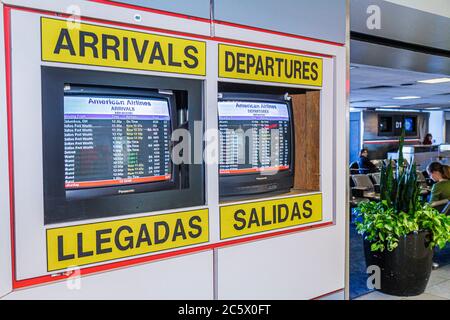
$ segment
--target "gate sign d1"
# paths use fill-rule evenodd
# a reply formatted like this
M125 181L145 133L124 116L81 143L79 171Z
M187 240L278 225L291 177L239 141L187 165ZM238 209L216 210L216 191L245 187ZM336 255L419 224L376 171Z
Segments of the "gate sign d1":
M46 61L99 66L185 74L205 76L206 72L206 42L146 33L82 23L76 28L69 28L67 20L41 18L42 61Z

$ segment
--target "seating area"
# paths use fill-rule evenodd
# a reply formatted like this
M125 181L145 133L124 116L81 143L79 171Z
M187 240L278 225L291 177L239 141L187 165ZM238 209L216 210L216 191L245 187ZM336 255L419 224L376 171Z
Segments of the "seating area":
M366 170L360 169L357 162L350 163L350 185L351 189L350 200L350 208L352 209L357 207L360 202L373 200L375 201L380 200L380 180L381 176L380 172L369 173L365 173ZM417 170L417 176L421 191L421 197L424 202L428 201L428 197L430 194L432 186L434 182L429 178L427 172ZM431 204L432 207L436 208L439 212L449 214L450 208L450 201L446 200L442 200ZM387 165L389 160L372 160L372 163L380 170L383 163ZM391 160L391 164L395 169L397 165L395 160Z
M387 297L391 299L397 297L391 296L383 295L367 287L367 266L365 260L365 254L363 244L363 236L357 233L355 209L361 202L376 201L380 201L380 185L381 175L380 171L370 173L361 173L358 163L355 162L350 165L350 184L351 188L350 199L350 209L352 213L350 216L350 246L351 250L350 259L350 295L352 299L356 298L361 299L371 299L378 294L383 298ZM450 245L442 249L435 248L433 260L435 270L426 290L427 294L433 293L435 295L439 296L438 291L439 287L436 283L436 275L443 273L447 275L450 268ZM434 181L429 177L427 172L418 170L417 175L418 182L421 190L421 197L424 202L428 200ZM450 201L446 200L442 200L429 204L443 214L450 215ZM379 170L381 170L382 164L388 164L388 160L371 160ZM397 163L393 159L391 165L396 169Z

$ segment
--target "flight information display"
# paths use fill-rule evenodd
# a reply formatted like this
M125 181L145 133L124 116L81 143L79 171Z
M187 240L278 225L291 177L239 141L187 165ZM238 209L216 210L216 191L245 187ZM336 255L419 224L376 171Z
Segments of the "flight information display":
M164 181L171 180L170 149L171 120L169 110L169 104L167 100L155 98L135 98L112 96L87 96L65 95L64 100L64 147L65 169L65 188L70 190L77 189Z
M288 110L288 105L283 103L236 101L220 101L219 106L220 155L219 171L221 175L226 175L256 173L267 170L275 170L279 171L290 169L290 118Z

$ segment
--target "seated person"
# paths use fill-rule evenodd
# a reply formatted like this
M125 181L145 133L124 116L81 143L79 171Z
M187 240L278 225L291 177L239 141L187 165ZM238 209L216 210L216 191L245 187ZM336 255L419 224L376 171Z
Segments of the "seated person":
M432 180L436 182L433 186L431 192L429 203L430 203L442 200L449 199L450 201L450 171L449 167L442 164L438 162L432 162L427 166L427 171Z
M433 138L431 134L429 132L425 137L422 144L425 145L432 145L433 143L432 138Z
M360 153L358 161L359 169L359 173L362 174L373 173L378 171L377 167L369 160L368 155L368 149L364 148L360 151Z

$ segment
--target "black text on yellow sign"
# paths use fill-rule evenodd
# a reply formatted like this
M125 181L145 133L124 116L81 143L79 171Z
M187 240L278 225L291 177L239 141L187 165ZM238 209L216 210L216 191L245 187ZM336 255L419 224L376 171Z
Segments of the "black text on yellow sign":
M209 241L208 209L183 212L113 221L56 228L47 230L47 257L48 271L60 270L74 266L78 266L140 255L203 243Z
M67 21L47 18L41 18L42 61L46 61L112 67L196 75L205 75L206 67L206 46L205 42L146 33L82 23L73 27L68 25Z
M250 48L244 47L219 44L219 77L272 82L314 86L322 86L322 75L323 63L322 59L318 58L304 56Z
M287 198L226 206L220 207L220 229L221 239L225 239L243 236L268 231L285 228L316 222L322 221L322 194L316 194L310 195Z

